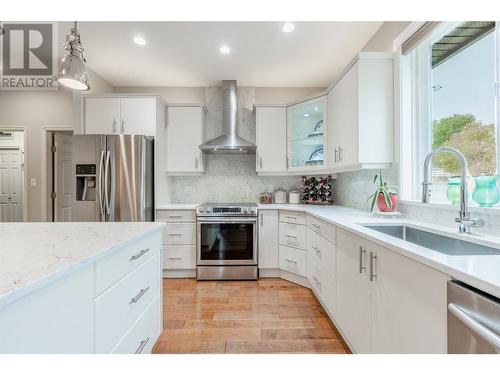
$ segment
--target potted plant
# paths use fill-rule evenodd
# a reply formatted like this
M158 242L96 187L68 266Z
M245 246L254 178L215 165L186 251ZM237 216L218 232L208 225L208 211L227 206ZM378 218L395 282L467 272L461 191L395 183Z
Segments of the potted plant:
M369 196L368 200L372 199L371 206L371 211L372 213L376 202L380 212L391 212L395 210L397 203L397 194L391 187L387 185L387 182L383 180L381 170L379 173L374 176L373 183L377 183L377 187L375 191Z

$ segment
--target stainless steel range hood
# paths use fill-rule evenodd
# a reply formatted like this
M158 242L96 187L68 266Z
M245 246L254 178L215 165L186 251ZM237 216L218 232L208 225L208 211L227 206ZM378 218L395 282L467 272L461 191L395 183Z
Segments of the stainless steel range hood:
M224 80L222 83L222 93L223 97L222 110L222 134L219 136L200 145L200 149L204 152L209 153L255 153L256 145L246 140L238 135L237 93L237 85L235 80Z

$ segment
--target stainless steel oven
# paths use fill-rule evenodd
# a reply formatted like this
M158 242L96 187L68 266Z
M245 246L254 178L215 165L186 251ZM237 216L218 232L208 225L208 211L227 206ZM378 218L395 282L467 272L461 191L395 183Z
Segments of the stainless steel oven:
M247 204L238 205L230 204L205 204L199 206L197 210L197 279L201 280L216 279L254 279L258 278L257 261L257 205Z

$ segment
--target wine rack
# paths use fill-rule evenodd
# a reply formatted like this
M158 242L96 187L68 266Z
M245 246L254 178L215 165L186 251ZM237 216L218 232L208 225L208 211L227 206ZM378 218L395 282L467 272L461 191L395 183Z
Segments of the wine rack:
M300 203L305 204L329 205L333 204L332 179L331 175L324 177L309 177L303 176L301 181L300 194Z

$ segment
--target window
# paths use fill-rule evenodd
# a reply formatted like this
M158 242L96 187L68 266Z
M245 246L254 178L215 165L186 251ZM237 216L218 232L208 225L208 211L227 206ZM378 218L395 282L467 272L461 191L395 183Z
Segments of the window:
M483 183L487 181L491 190L498 187L498 168L500 164L498 149L498 98L495 91L500 57L497 53L498 32L494 22L473 22L451 23L445 22L434 26L422 40L402 56L401 63L402 92L401 157L401 194L403 199L420 201L424 159L432 149L445 146L456 148L464 154L468 163L468 184L470 194L477 188L476 194L471 194L470 204L486 207L499 204L491 193L485 197L478 193L483 187ZM432 189L431 202L436 203L458 204L457 185L461 173L459 163L453 155L442 153L434 158L432 166Z

